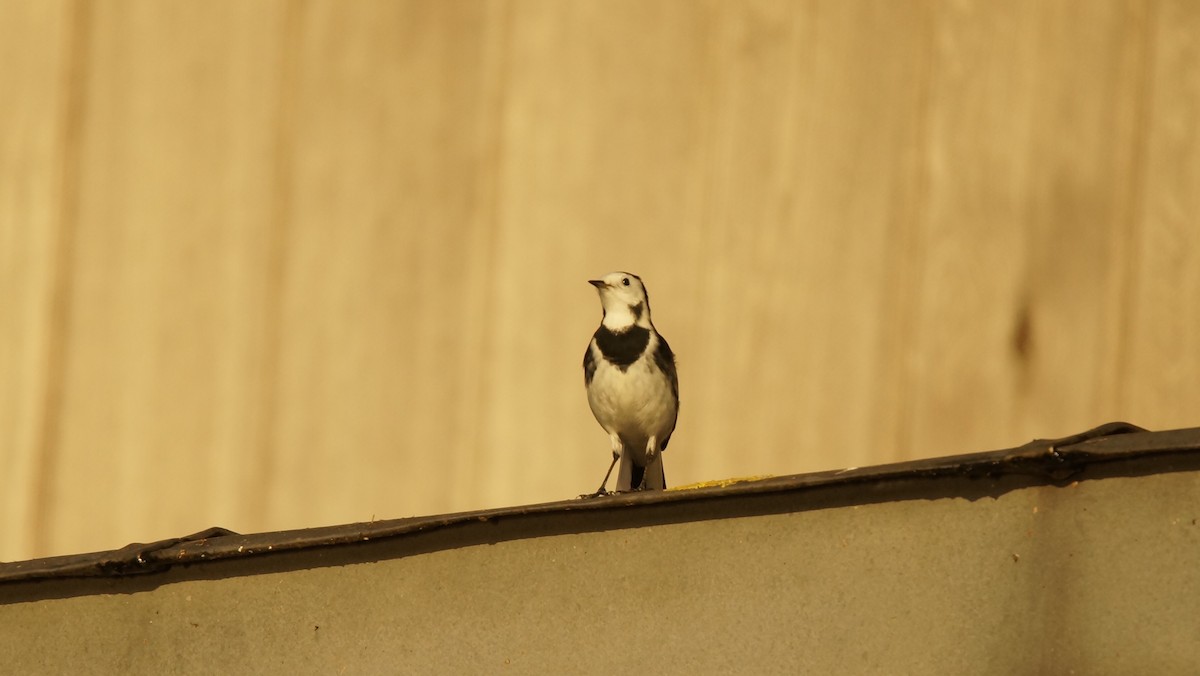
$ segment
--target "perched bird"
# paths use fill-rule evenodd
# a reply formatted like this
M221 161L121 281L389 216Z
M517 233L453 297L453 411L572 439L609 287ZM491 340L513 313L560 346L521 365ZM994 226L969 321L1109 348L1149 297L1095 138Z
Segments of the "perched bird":
M614 272L588 282L597 288L603 310L602 322L590 341L583 360L585 383L590 408L602 428L609 434L613 460L596 495L603 495L613 468L620 461L616 490L665 489L665 479L662 458L675 427L679 404L677 373L674 356L667 342L656 330L652 322L646 289L639 276L624 272Z

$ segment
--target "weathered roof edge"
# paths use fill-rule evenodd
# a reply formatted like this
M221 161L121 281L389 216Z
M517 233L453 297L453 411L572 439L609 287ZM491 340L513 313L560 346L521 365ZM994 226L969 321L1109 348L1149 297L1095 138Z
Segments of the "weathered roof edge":
M876 487L900 482L909 487L901 493L863 491L848 501L866 503L889 499L916 499L954 496L977 497L1002 493L1024 485L1056 485L1106 476L1138 475L1200 468L1200 427L1153 433L1128 423L1113 422L1061 439L1041 439L1010 449L823 472L767 478L694 489L624 493L592 499L580 499L469 512L244 535L217 527L184 537L149 543L135 543L113 550L0 564L0 587L6 584L81 578L121 578L216 561L251 558L287 552L324 549L408 537L475 523L490 523L553 514L570 519L572 514L619 513L633 508L716 501L754 496L807 493L838 487ZM969 480L951 491L933 490L934 481L948 478ZM581 519L575 533L605 529L603 521ZM992 480L991 490L967 490L961 488L981 479ZM1019 476L1024 482L1002 484L997 480ZM691 519L714 518L703 510ZM1106 473L1092 471L1104 466L1118 471ZM817 506L795 505L796 511Z

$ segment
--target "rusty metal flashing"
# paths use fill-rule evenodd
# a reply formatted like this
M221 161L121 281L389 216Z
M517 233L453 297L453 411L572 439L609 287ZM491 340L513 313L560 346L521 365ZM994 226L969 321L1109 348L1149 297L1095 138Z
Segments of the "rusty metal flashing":
M182 578L215 578L394 558L450 548L567 533L583 533L651 525L800 511L879 502L957 497L973 500L992 497L1026 486L1059 485L1102 478L1200 470L1200 427L1153 433L1127 423L1111 423L1061 439L1039 440L1011 449L841 470L777 477L695 489L629 493L499 509L246 535L215 527L189 536L150 543L134 543L116 550L0 564L0 603L92 593L132 592Z

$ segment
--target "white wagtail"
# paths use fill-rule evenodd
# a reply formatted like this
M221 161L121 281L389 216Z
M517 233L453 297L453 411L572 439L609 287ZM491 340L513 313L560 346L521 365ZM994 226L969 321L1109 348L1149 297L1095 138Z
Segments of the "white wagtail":
M656 330L651 320L648 296L642 281L637 275L614 271L602 279L588 281L598 290L603 310L603 318L584 355L583 365L589 405L596 419L610 437L613 460L596 495L604 495L613 467L620 461L616 490L665 489L665 479L661 454L665 451L676 424L679 403L677 374L674 356L667 342Z

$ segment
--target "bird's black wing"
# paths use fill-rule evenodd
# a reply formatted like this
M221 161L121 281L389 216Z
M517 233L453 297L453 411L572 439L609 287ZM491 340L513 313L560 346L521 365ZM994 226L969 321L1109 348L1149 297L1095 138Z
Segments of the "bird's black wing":
M677 373L674 354L663 336L658 334L657 345L654 354L654 360L659 369L669 378L673 395L678 403L679 397Z
M590 385L596 369L595 360L592 351L592 346L590 342L584 354L583 363L585 382L585 387Z
M668 377L676 404L676 409L678 413L679 401L678 378L674 355L666 340L658 333L657 346L654 353L654 359L658 368ZM669 433L661 442L661 449L665 451L672 435ZM665 473L664 475L664 486L665 484Z

